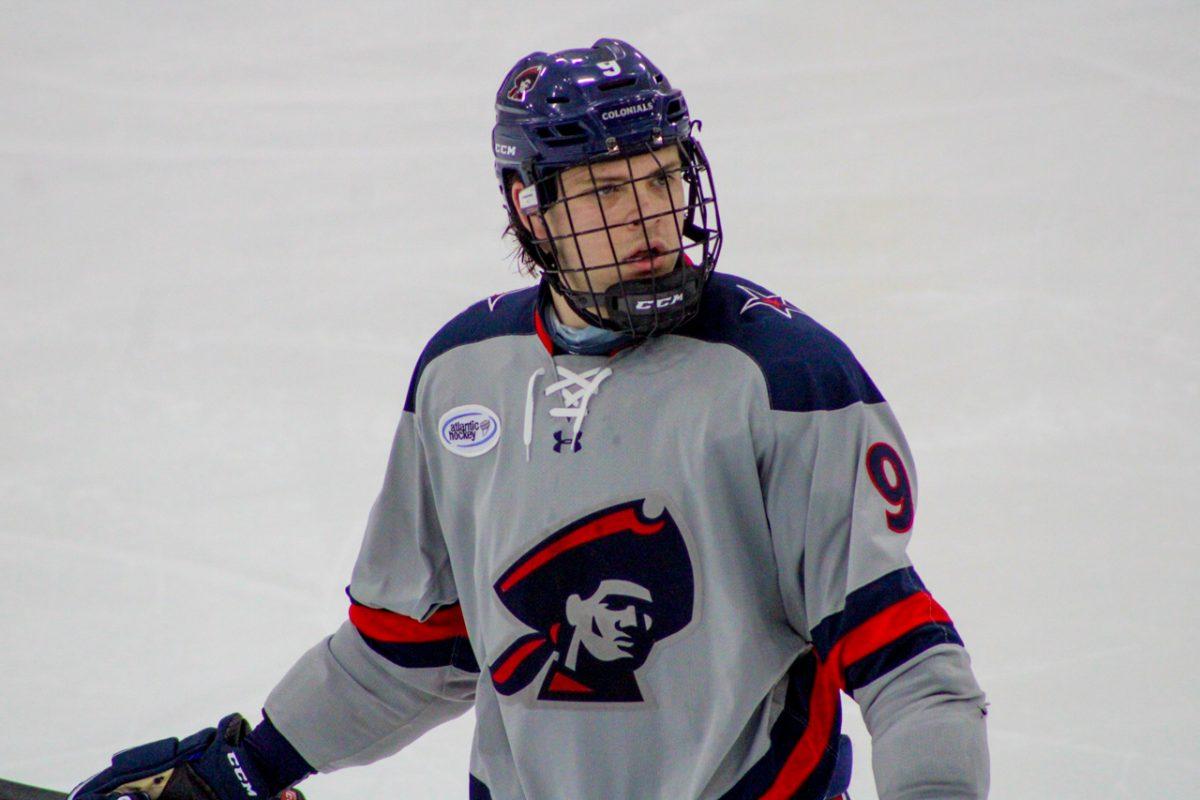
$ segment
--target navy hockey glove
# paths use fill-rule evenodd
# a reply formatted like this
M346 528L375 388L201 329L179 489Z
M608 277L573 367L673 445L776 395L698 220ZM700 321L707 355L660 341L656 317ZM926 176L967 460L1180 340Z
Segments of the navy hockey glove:
M113 795L126 795L139 800L243 800L268 798L266 780L243 743L250 726L238 713L222 718L216 728L207 728L183 739L170 738L134 747L115 754L109 767L76 787L67 800L102 800ZM285 790L277 796L283 800L304 800L296 790Z

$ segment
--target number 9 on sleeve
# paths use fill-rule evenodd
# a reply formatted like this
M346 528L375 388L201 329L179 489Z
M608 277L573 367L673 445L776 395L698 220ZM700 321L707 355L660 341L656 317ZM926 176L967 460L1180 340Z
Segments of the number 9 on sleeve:
M894 509L886 512L887 525L890 530L899 534L907 533L912 528L915 512L911 485L903 461L892 446L883 442L877 442L869 447L866 457L866 466L868 474L875 487L884 499Z

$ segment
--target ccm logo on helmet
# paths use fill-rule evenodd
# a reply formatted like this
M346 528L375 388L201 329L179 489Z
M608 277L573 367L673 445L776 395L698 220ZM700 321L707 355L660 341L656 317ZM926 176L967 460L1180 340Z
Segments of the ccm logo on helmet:
M495 143L494 148L495 154L499 156L512 156L516 154L516 145L507 145L499 143Z
M605 121L622 118L633 114L648 113L653 110L653 103L646 102L607 111L601 113L601 119Z
M683 302L684 298L683 293L677 293L671 296L655 299L640 300L635 303L635 309L639 311L646 311L667 308L676 304Z

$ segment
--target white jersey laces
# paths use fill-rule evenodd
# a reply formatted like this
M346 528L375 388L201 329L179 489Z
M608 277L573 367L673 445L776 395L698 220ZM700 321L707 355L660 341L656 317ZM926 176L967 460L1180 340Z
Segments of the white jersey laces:
M566 367L555 364L560 379L544 388L544 395L548 397L561 392L564 407L550 409L550 414L555 417L572 420L572 437L577 439L588 410L589 401L598 391L601 383L613 373L610 367L597 367L577 373ZM534 400L534 383L544 373L544 369L537 369L531 376L528 383L525 409L524 440L527 462L530 457L530 447L532 439Z

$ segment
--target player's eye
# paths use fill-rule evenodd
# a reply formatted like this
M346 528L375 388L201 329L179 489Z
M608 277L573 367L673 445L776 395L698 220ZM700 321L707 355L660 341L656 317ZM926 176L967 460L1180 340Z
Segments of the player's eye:
M665 170L656 176L656 181L661 185L667 185L676 182L681 178L682 170L678 168Z

